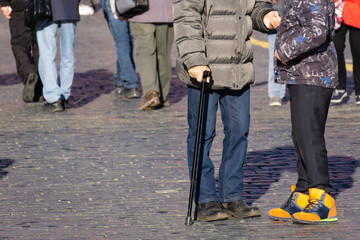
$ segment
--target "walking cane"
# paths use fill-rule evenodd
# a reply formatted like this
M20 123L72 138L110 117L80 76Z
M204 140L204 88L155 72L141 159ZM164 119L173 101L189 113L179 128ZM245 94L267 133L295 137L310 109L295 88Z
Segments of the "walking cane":
M203 110L203 106L205 87L205 83L206 77L208 77L210 73L211 72L205 71L203 74L203 80L201 86L200 100L198 114L197 124L196 135L194 152L192 170L191 182L190 189L188 205L188 209L186 219L184 224L188 226L193 224L192 217L191 218L192 208L195 181L198 156L199 143L201 127Z

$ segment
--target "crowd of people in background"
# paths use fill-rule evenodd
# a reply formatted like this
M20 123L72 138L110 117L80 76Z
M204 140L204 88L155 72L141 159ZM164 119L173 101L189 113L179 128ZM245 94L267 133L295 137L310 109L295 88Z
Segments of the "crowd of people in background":
M115 18L110 5L110 0L99 0L107 23L115 44L117 60L116 65L116 71L113 78L115 91L122 97L129 99L141 98L141 88L144 98L138 109L149 110L170 106L167 96L170 88L171 74L170 55L173 39L172 14L171 1L167 0L155 1L149 0L150 7L148 12L125 21L121 21ZM39 49L37 31L40 35L40 41L44 40L42 36L43 28L40 23L35 26L24 25L24 10L26 6L26 0L0 0L1 10L7 19L8 17L11 36L11 44L18 73L21 77L24 87L22 95L24 102L45 101L46 109L52 111L61 111L65 110L70 93L73 76L72 70L67 67L72 65L75 58L72 54L73 48L73 43L64 41L69 38L65 35L61 44L65 44L62 57L63 59L60 71L60 84L56 83L57 77L54 67L54 59L41 61L49 50L46 45L40 46L40 51L44 52L39 65ZM360 16L360 5L351 1L335 0L336 14L336 28L334 41L338 60L339 84L332 96L331 103L338 104L344 103L349 97L349 92L346 88L347 84L347 72L344 52L348 31L353 63L353 76L355 91L355 104L360 105L360 46L357 40L359 36L360 26L357 20ZM268 94L270 107L278 107L282 106L287 90L284 84L275 84L273 63L274 55L274 47L277 29L267 32L269 51ZM60 36L68 33L72 36L68 31L64 31L66 26L58 21L73 21L73 31L75 35L76 23L80 19L78 15L83 16L94 15L96 10L94 0L77 0L70 4L76 8L66 12L67 16L63 16L59 19L53 19L60 30ZM282 16L284 0L272 0L273 7ZM56 18L57 13L56 6L67 1L56 1L46 0L54 4L53 9ZM48 62L52 61L52 67L45 66L46 69L52 69L52 71L41 71ZM133 58L133 49L136 56L136 64ZM49 77L52 73L52 77L49 83ZM46 40L50 36L47 32ZM53 28L55 36L57 31ZM139 72L139 78L135 72Z

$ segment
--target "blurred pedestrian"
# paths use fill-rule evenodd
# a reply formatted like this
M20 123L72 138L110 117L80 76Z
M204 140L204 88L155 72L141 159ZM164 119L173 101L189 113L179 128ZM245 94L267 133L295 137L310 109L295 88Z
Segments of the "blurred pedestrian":
M75 32L77 23L80 19L78 5L79 7L79 0L51 0L51 5L52 19L43 19L36 23L37 38L39 46L39 51L40 55L39 60L39 71L43 86L43 92L46 102L44 106L47 111L56 112L60 112L66 109L74 76L74 69L75 59L74 52ZM60 33L60 84L58 84L58 76L55 58L57 49L57 34L58 28Z
M339 16L342 21L339 29L335 31L335 36L334 40L335 46L337 53L338 64L339 84L335 91L331 100L331 103L341 103L349 96L346 90L347 82L347 74L345 58L344 54L346 38L347 33L349 33L349 40L351 51L353 63L353 78L355 90L355 99L356 105L360 105L360 1L341 0L335 0L336 5L340 8L337 12L339 12Z
M134 37L134 42L136 57L136 66L139 72L141 84L144 96L144 101L138 108L142 110L151 110L163 106L169 106L170 104L167 98L169 92L172 72L171 65L171 50L173 41L172 6L171 0L149 0L149 10L142 14L129 19L131 32Z
M26 4L26 0L0 0L1 9L5 17L9 20L9 24L11 39L11 45L16 64L17 72L20 76L24 85L22 96L24 102L29 102L38 101L42 95L42 85L38 73L38 57L39 59L38 47L36 37L36 32L34 28L24 24L24 11Z
M297 223L312 224L323 224L337 221L335 201L329 194L332 189L329 179L327 152L324 135L328 111L333 90L338 85L337 72L337 61L333 38L335 33L334 26L334 0L293 0L285 2L283 17L278 30L275 45L275 82L287 84L290 96L290 104L292 128L292 137L297 156L297 170L298 176L297 183L291 187L292 193L280 208L271 209L269 214L272 219L279 220L292 220Z
M270 99L269 106L272 107L277 107L282 106L282 102L285 95L285 85L275 83L274 78L274 69L273 65L274 61L274 48L277 30L274 30L268 33L269 54L268 79L268 95ZM284 0L272 0L273 6L279 13L280 17L282 16L283 8L284 4Z
M209 71L212 77L205 77L209 88L205 96L203 125L199 155L197 178L195 188L194 199L196 206L196 219L200 221L212 221L225 219L229 217L245 218L260 216L260 210L256 207L247 205L243 200L243 165L246 157L250 119L250 84L254 82L254 71L252 63L252 47L249 37L254 29L264 32L268 32L278 26L280 19L277 11L273 11L271 1L259 0L228 1L218 0L195 1L191 0L173 0L173 5L175 36L179 57L177 61L177 74L179 79L188 85L188 122L187 153L190 176L192 171L200 94L199 85L203 80L204 72ZM214 173L215 168L210 158L210 151L216 132L216 120L217 112L219 105L224 128L223 152L219 171L218 192L216 186Z
M139 81L135 69L135 65L133 59L133 38L130 32L129 25L128 21L121 21L115 18L110 6L110 0L101 0L101 5L103 10L104 16L108 24L109 29L115 43L117 59L116 62L116 72L113 79L116 93L129 99L138 98L140 97L139 86Z

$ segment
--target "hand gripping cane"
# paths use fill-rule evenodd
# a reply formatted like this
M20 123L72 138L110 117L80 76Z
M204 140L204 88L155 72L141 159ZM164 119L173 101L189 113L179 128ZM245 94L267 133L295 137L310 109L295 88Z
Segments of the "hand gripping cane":
M191 218L192 208L193 198L195 182L197 165L198 155L199 143L201 127L203 111L203 106L205 87L205 82L206 78L210 75L210 72L206 71L203 74L203 80L201 84L201 89L199 106L197 124L196 135L194 151L193 161L192 168L192 172L190 189L188 205L188 209L186 219L184 224L188 226L193 224L192 217Z

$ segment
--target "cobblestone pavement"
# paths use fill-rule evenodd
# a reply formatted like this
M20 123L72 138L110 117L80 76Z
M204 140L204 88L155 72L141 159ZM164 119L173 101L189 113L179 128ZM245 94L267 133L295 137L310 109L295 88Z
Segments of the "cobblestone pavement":
M21 99L22 85L16 73L13 57L10 49L8 24L6 18L0 17L1 54L0 70L0 239L359 239L360 231L360 182L360 144L360 107L355 106L351 72L349 74L349 90L352 94L347 104L330 107L326 136L329 160L329 168L338 210L339 222L333 225L307 226L271 221L267 214L269 209L280 206L290 194L290 187L296 180L295 163L296 159L290 135L289 102L280 108L269 108L267 93L267 49L255 46L256 83L252 86L251 111L251 127L248 156L245 171L244 200L261 208L262 214L260 218L241 220L237 219L208 223L195 223L190 227L184 225L187 208L189 184L186 156L186 139L187 131L186 112L187 96L186 87L178 81L174 72L169 99L172 105L168 108L147 112L136 110L141 100L121 100L113 92L112 75L115 69L115 58L114 45L100 10L94 16L84 17L78 25L76 37L76 72L69 109L65 113L53 114L43 112L41 103L24 104ZM221 121L219 116L217 134L211 155L218 169L221 154L222 130ZM254 33L255 38L266 41L266 35Z

